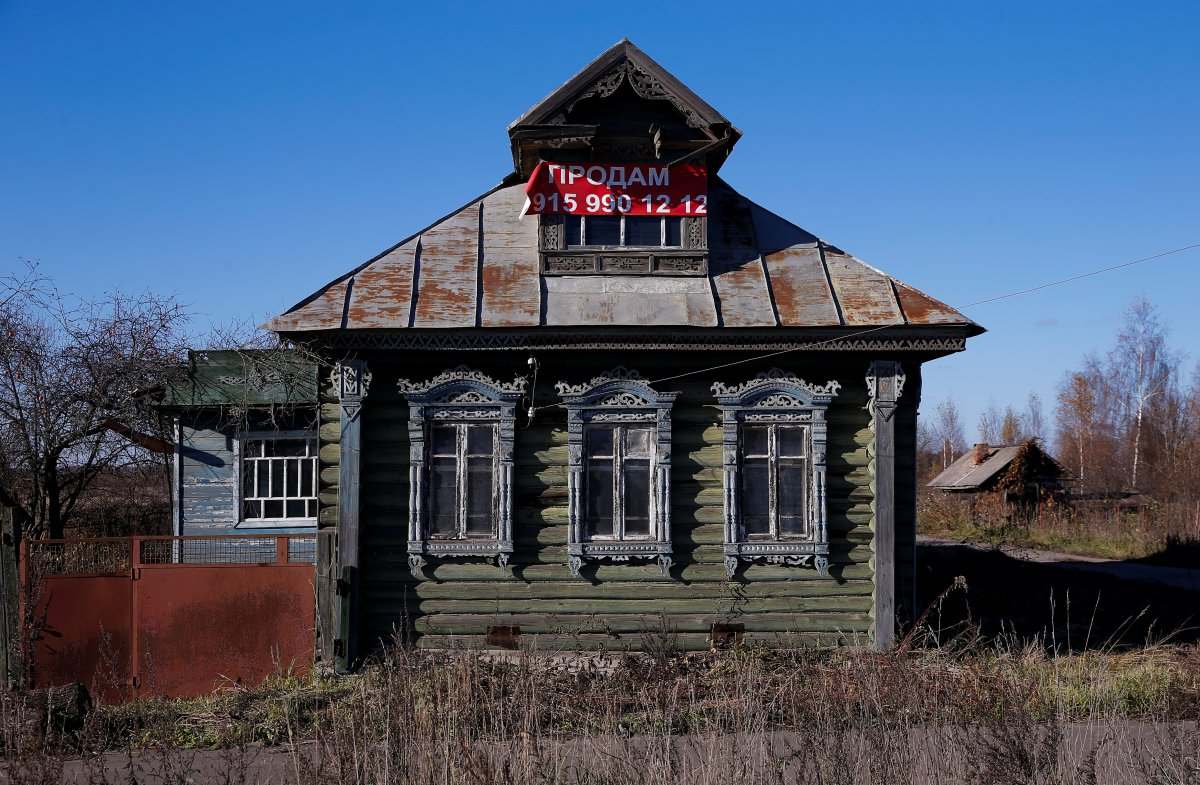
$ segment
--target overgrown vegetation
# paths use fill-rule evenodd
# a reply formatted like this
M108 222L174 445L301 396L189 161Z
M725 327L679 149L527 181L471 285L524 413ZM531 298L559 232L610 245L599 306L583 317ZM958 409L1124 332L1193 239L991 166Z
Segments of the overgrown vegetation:
M908 638L892 653L741 648L704 654L679 654L665 638L645 653L562 657L526 650L506 654L390 648L358 676L311 681L282 676L253 691L233 687L196 701L151 700L95 710L74 728L26 715L16 695L3 704L4 767L12 782L140 782L152 772L170 782L174 773L212 766L225 772L223 782L262 781L308 783L641 782L1095 782L1120 781L1195 782L1200 776L1193 754L1200 745L1200 646L1158 646L1127 653L1062 654L1035 641L1027 646L960 635L948 646L927 646L931 640Z

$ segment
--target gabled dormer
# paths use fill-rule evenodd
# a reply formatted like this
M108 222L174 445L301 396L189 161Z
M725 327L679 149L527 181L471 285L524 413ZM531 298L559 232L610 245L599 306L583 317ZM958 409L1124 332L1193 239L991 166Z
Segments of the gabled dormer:
M708 272L708 176L720 167L741 134L729 121L626 39L616 44L508 127L515 167L521 179L542 185L540 193L531 192L539 218L539 254L542 275L597 274L699 276ZM568 177L577 187L564 187L561 177ZM692 184L681 190L678 180L685 179ZM677 181L668 189L663 182L670 178Z
M709 173L717 172L742 133L722 115L631 42L624 38L512 123L508 129L516 172L526 180L540 161L669 163L693 158L704 165Z

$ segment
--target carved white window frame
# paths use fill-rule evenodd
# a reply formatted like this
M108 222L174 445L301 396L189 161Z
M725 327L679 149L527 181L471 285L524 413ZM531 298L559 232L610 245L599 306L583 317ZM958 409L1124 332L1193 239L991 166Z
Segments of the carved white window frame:
M656 392L637 371L619 367L586 383L576 385L560 382L555 386L567 409L569 469L568 482L568 565L572 575L577 578L583 561L647 559L657 560L664 577L669 576L672 551L670 518L671 410L678 392ZM591 541L586 532L585 430L591 424L602 425L648 424L654 426L650 480L650 536L626 540L607 539Z
M825 575L828 569L829 541L827 527L826 490L827 408L841 387L838 381L830 381L823 385L811 384L793 374L774 368L743 384L731 386L718 382L711 387L723 411L724 525L724 552L727 575L733 579L740 561L762 560L768 563L795 565L814 564L819 574ZM747 425L804 424L808 431L807 450L806 536L797 538L747 539L742 523L741 493L741 430Z
M419 575L428 558L494 558L499 566L506 566L513 549L512 524L512 500L516 407L525 390L526 380L520 377L509 383L501 383L476 370L460 366L421 383L400 379L398 389L409 405L410 473L408 545L408 562L413 573ZM430 425L437 422L491 424L497 427L494 446L497 456L493 471L494 494L497 500L494 538L464 537L452 539L432 539L428 536L427 443Z

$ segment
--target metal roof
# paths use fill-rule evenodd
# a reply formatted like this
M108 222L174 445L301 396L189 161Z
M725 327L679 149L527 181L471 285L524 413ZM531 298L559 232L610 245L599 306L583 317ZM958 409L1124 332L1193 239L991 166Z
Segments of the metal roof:
M540 272L537 216L519 217L525 196L522 183L507 182L329 284L265 325L273 331L289 333L332 330L406 330L413 329L610 327L791 328L906 326L959 327L972 336L984 330L958 311L885 274L747 199L716 177L710 177L708 226L709 268L707 277L664 277L619 275L542 276Z
M1008 467L1019 451L1020 445L978 445L973 449L968 451L958 458L940 474L928 483L928 487L943 489L966 490L977 488ZM982 462L976 463L976 450L981 447L988 450L987 456Z

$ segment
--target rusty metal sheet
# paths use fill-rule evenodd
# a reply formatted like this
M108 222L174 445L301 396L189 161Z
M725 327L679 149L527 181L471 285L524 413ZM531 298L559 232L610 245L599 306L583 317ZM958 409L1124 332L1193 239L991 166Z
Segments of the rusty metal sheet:
M174 565L143 566L138 583L139 662L141 693L172 696L198 696L232 683L255 686L274 671L276 657L281 667L302 671L311 667L315 646L314 568L310 565Z
M308 300L287 313L278 316L266 323L265 327L273 331L282 332L333 329L341 327L346 303L346 297L349 277L332 283L315 294Z
M758 245L766 268L780 324L788 327L837 326L842 323L815 236L757 205L752 205L752 213Z
M353 329L386 328L404 328L410 326L412 287L417 243L415 239L398 247L370 264L355 275L347 316L347 327Z
M909 324L969 324L973 321L953 308L904 283L893 280L901 307Z
M478 304L477 299L479 284L479 228L482 202L475 202L439 223L421 235L416 265L417 295L412 326L418 328L476 327Z
M522 219L518 218L525 200L524 186L516 185L495 192L486 198L483 205L482 265L483 299L480 322L483 326L508 327L538 326L541 316L540 268L538 246L538 217L530 215Z
M773 308L764 266L760 256L749 202L718 180L713 180L709 192L710 218L708 223L709 265L722 325L728 327L777 326L778 322Z
M91 695L110 704L132 698L130 660L132 649L131 621L132 585L127 571L118 575L44 575L34 590L34 618L40 629L32 645L32 686L38 688L55 686L77 681L84 684Z
M903 324L904 320L893 291L891 279L863 262L830 246L822 245L822 251L841 310L845 324L852 326Z
M544 279L546 303L546 325L552 326L603 325L634 326L717 326L708 278L650 278L635 276L590 276L549 276Z

